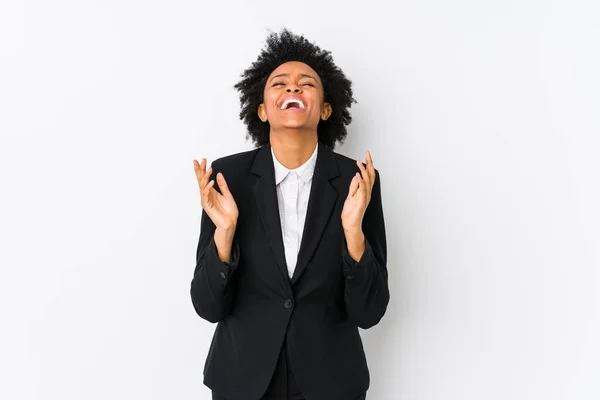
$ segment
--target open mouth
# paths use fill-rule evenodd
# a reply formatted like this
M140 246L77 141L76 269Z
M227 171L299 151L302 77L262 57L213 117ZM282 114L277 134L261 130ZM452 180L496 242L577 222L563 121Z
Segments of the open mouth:
M289 98L285 100L284 100L280 107L281 110L301 110L305 109L306 106L302 100L298 98Z

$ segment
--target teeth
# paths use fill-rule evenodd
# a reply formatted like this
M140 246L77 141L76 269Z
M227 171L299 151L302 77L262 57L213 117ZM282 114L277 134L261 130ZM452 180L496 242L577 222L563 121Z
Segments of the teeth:
M289 99L285 100L281 106L282 111L283 110L286 109L287 105L290 103L297 103L299 104L301 109L303 109L305 108L305 104L300 100L291 98L293 99Z

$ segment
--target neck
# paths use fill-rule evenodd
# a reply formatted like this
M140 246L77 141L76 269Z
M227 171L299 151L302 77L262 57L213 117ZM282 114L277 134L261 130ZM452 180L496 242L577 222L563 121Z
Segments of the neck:
M270 132L270 143L276 158L284 166L289 169L293 169L297 168L306 162L311 156L314 151L318 141L317 130L311 130L310 132L290 129L286 129L282 131L277 131L272 128Z

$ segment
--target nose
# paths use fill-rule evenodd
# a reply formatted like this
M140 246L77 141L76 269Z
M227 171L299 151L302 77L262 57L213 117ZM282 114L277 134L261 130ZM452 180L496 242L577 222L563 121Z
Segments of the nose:
M286 88L286 92L289 93L293 93L291 92L297 93L301 93L301 89L296 85L294 84L292 84Z

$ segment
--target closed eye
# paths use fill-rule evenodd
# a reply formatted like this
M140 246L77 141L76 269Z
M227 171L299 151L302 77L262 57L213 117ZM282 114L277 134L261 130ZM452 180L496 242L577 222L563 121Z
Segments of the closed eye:
M273 87L283 85L285 84L282 82L276 82L272 85Z

